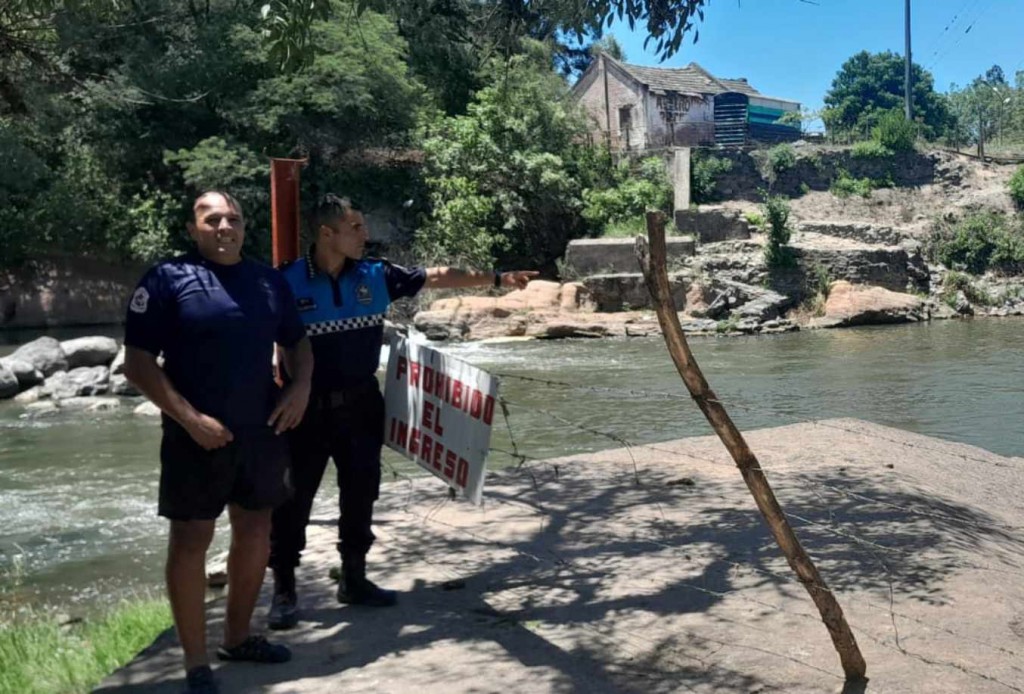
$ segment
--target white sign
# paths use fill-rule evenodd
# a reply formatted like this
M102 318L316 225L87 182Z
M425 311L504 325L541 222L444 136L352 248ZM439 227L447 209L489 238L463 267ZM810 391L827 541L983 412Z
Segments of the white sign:
M474 503L480 504L485 474L485 461L489 449L491 430L497 404L497 379L470 364L421 344L398 338L392 345L385 377L385 444L432 473Z

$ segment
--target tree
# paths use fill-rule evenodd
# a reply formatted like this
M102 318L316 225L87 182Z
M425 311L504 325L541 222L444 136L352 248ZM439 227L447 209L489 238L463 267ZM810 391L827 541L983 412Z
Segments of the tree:
M881 115L894 109L902 109L904 98L904 57L890 51L875 53L863 51L851 57L842 65L824 99L826 107L823 117L826 127L833 133L852 132L863 135L876 125ZM933 138L943 133L951 121L947 104L934 89L933 76L915 62L912 66L912 91L915 119L921 125L923 136Z
M417 234L416 244L424 261L462 262L484 268L496 262L503 266L553 267L553 260L563 254L568 239L583 236L587 230L580 213L583 207L582 195L595 167L594 150L585 144L586 122L569 97L565 82L551 71L550 50L543 43L527 43L527 52L509 60L495 59L493 82L476 95L466 115L442 119L425 142L425 180L432 212Z
M616 21L625 22L632 31L638 25L645 26L648 35L644 47L652 43L660 59L665 60L678 52L686 35L692 33L694 43L700 37L694 23L704 20L705 9L711 0L485 0L356 0L356 13L373 10L398 16L406 15L460 17L465 21L460 25L452 25L452 33L443 38L450 40L464 40L472 35L486 38L487 51L509 56L518 51L518 42L523 38L563 40L571 34L579 45L587 38L600 39L605 29ZM326 8L331 0L270 0L263 11L273 55L285 65L299 68L310 61L309 30L313 22L326 16Z

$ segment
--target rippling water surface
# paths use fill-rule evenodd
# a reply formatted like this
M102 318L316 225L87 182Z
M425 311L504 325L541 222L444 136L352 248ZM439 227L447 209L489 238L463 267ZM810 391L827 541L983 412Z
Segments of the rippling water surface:
M1024 457L1024 321L1011 319L789 334L784 336L693 340L693 349L708 379L741 428L756 428L831 417L855 417L912 431L976 445L1004 455ZM24 419L18 405L0 402L0 614L26 602L58 603L71 611L109 602L131 592L160 586L167 525L156 516L158 423L133 417L128 406L120 413ZM509 426L498 421L492 443L496 449L511 450L509 427L520 451L540 458L617 446L613 440L588 429L640 443L711 433L694 405L684 396L684 389L659 338L623 340L527 342L458 345L444 348L489 371L505 375L501 391L509 403ZM327 483L317 503L328 510L336 494ZM407 472L414 469L389 453L387 463ZM490 457L493 467L508 464L511 459L497 452ZM525 381L521 377L570 383L573 387ZM226 524L220 525L216 547L224 548Z

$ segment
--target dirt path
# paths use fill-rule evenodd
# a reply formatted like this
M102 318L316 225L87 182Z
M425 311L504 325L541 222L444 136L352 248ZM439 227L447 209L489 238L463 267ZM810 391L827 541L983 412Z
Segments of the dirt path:
M772 543L736 470L715 438L702 437L550 461L491 476L483 508L446 500L444 490L430 478L393 482L383 494L373 566L380 583L404 590L399 608L378 610L337 606L327 574L334 557L331 517L316 519L303 572L302 601L307 621L284 637L296 654L288 666L225 666L217 669L226 692L736 692L844 692L837 659L810 600ZM748 435L801 539L838 596L868 662L868 687L848 687L845 692L1024 692L1024 470L1021 459L1001 458L985 451L852 420L832 420L754 432ZM179 652L169 634L101 686L101 692L179 692ZM211 642L218 639L220 623L213 624ZM265 616L266 593L257 618Z

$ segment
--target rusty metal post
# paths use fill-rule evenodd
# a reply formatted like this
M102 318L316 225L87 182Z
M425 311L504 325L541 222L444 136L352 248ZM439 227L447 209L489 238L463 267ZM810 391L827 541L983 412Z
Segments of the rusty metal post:
M271 206L272 228L272 261L274 268L298 258L300 221L299 191L300 171L306 160L271 158Z

